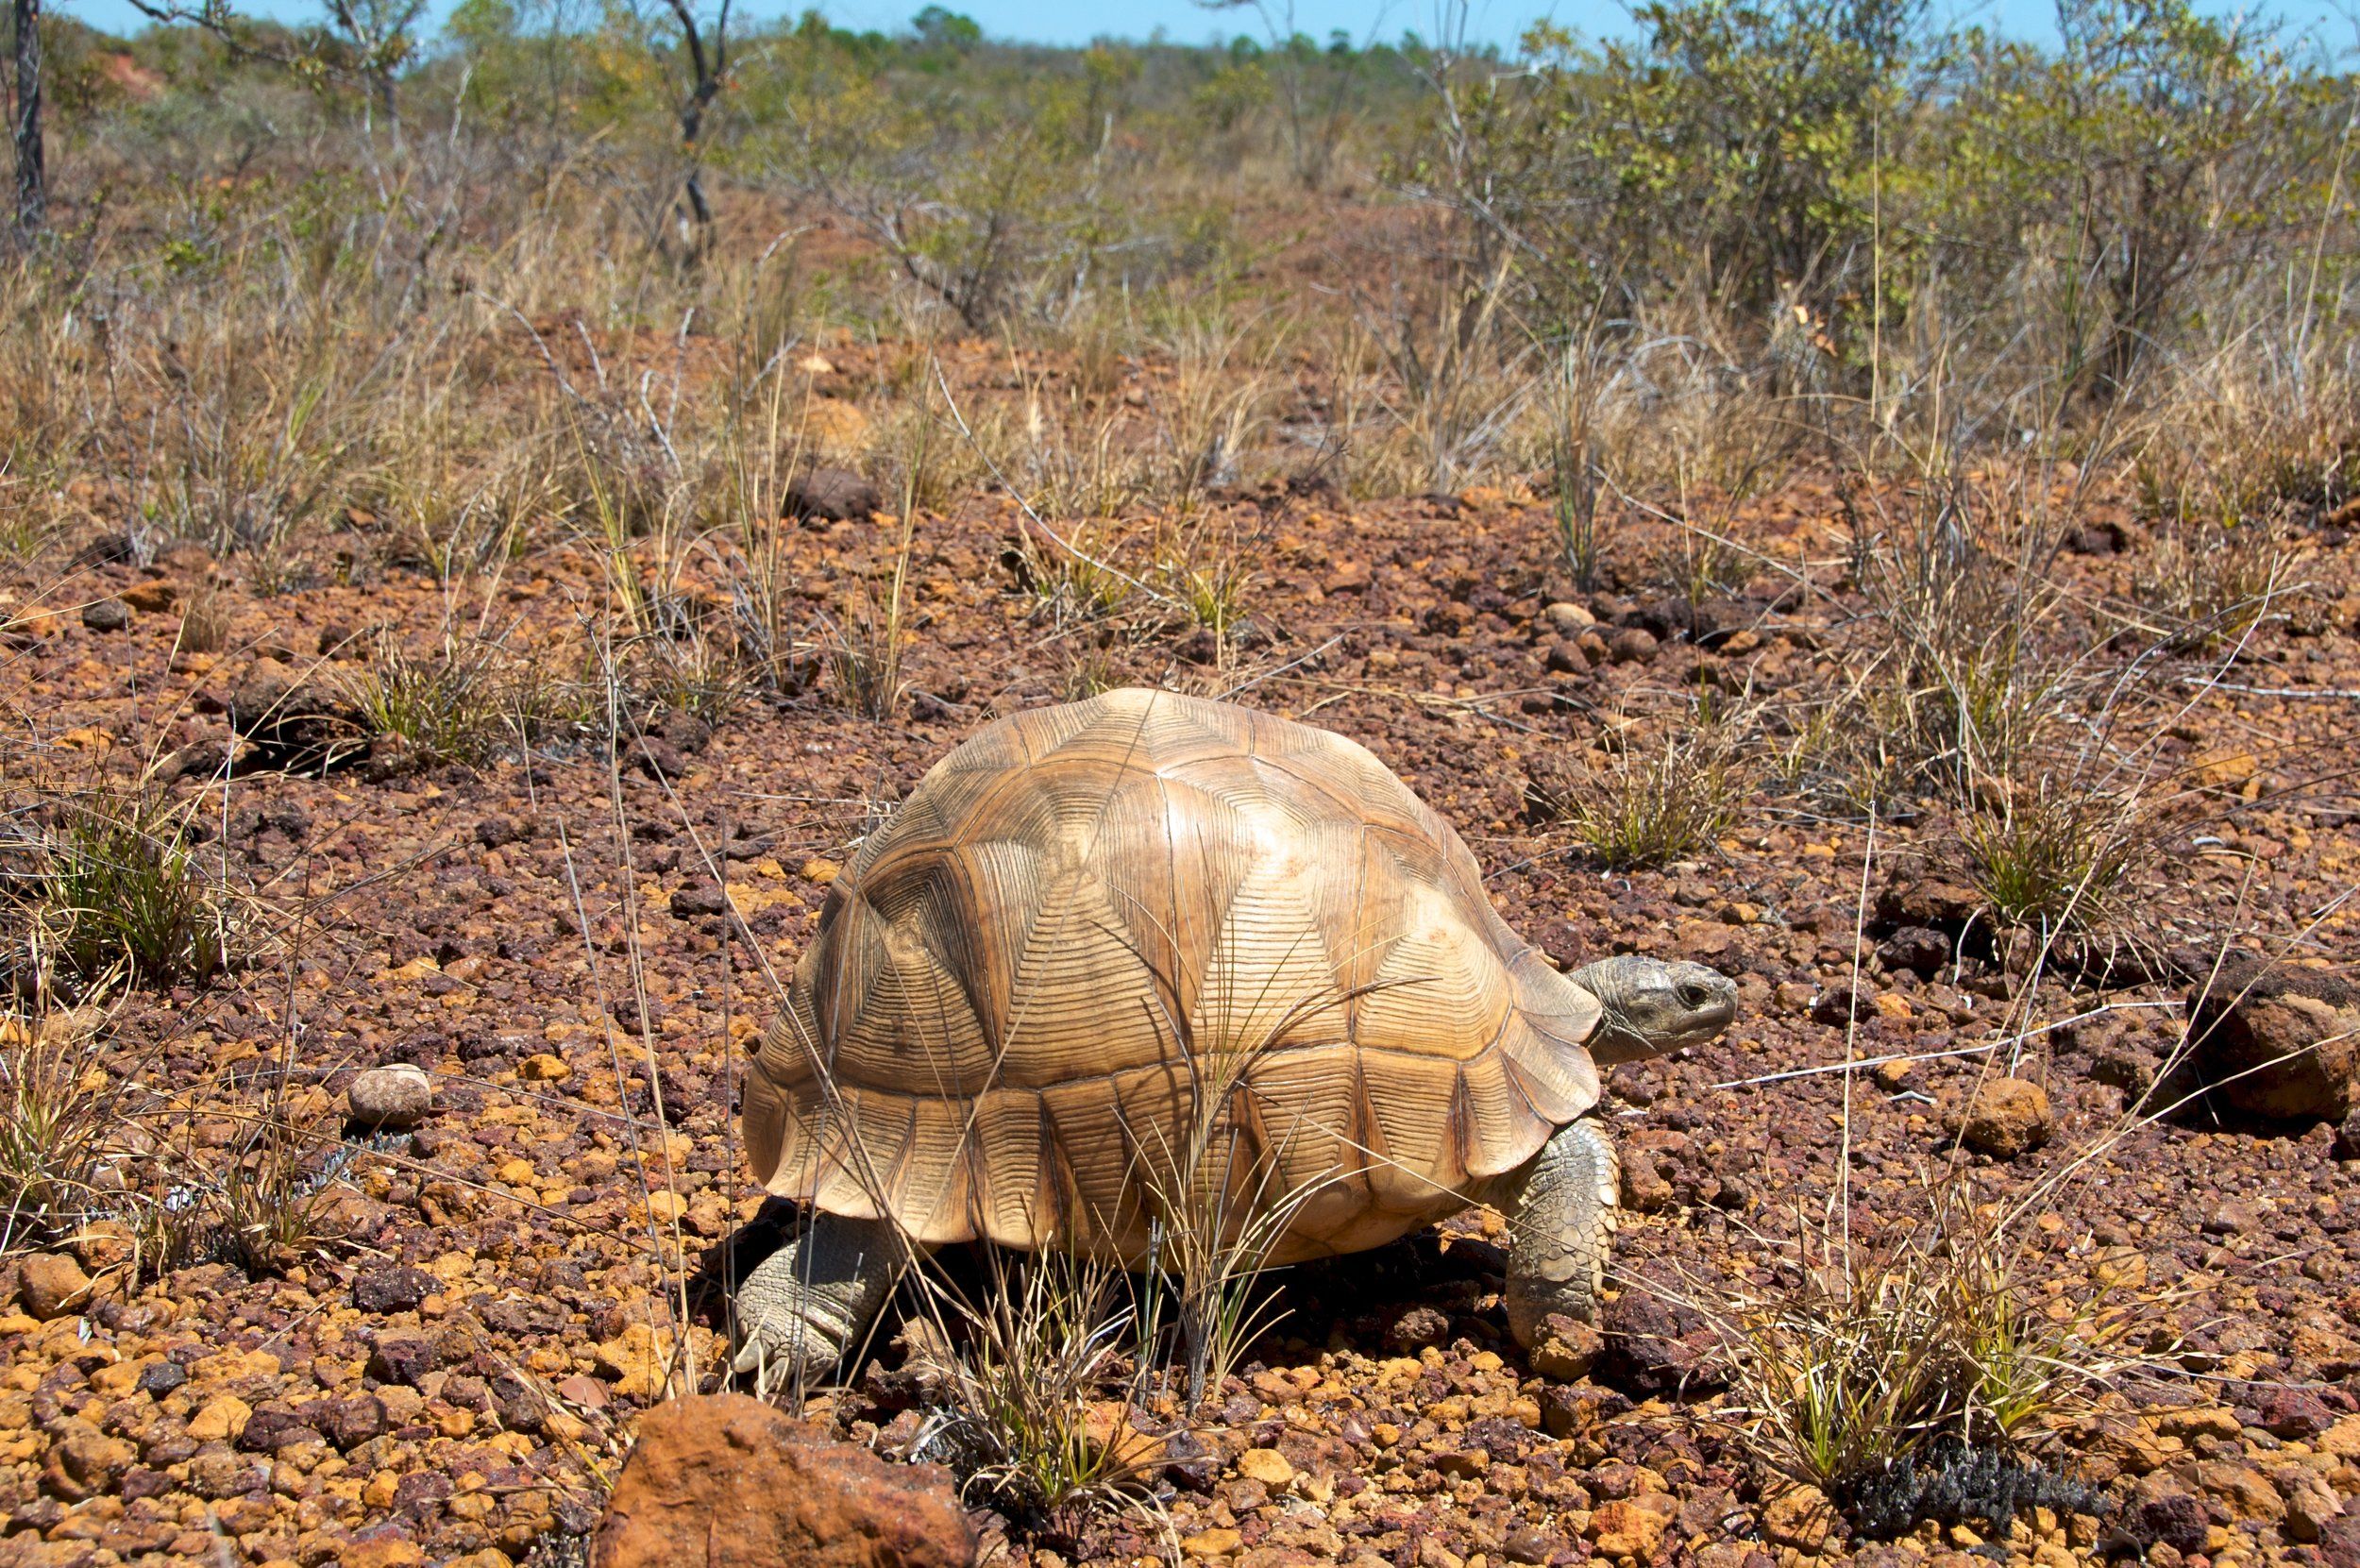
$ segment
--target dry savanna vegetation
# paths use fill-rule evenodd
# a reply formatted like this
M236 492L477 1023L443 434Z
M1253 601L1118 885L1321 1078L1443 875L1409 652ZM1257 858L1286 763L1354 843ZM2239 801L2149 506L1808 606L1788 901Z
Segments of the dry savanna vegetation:
M1651 0L1621 41L1290 38L1281 8L1223 11L1231 45L1016 46L937 7L890 35L697 8L464 0L435 31L411 7L332 5L315 27L163 5L127 40L19 4L18 156L0 354L0 1555L25 1563L579 1564L639 1432L680 1400L737 1389L789 1410L810 1466L862 1447L1006 1563L1775 1568L2136 1560L2164 1568L2360 1566L2360 991L2352 988L2360 734L2360 383L2353 77L2308 39L2155 0L2063 0L2050 42L1947 29L1912 0ZM824 1388L734 1374L731 1284L799 1218L751 1186L734 1114L746 1057L841 868L933 761L992 717L1133 683L1230 699L1363 741L1465 836L1509 923L1564 966L1622 951L1708 961L1738 982L1741 1020L1716 1044L1606 1075L1625 1207L1605 1313L1520 1349L1501 1309L1504 1221L1479 1208L1371 1255L1263 1269L1303 1191L1206 1184L1256 1062L1206 1063L1140 1183L1158 1241L1146 1268L952 1251L910 1270L884 1324Z

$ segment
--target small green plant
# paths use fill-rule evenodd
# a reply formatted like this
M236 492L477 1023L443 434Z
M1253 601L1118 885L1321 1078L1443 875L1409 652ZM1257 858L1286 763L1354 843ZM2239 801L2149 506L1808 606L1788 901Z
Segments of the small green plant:
M188 830L188 811L133 786L109 786L56 806L54 830L40 843L39 868L25 885L36 890L36 915L47 926L50 951L62 969L89 984L122 969L136 983L158 985L204 980L223 967L228 953L231 924L228 902L204 874Z
M292 1104L284 1093L272 1093L244 1142L220 1168L211 1206L217 1220L212 1236L218 1256L252 1275L277 1273L323 1253L334 1239L328 1216L336 1193L323 1165L322 1139L292 1122Z
M1586 439L1561 433L1551 442L1552 510L1559 548L1575 587L1584 593L1594 591L1599 584L1604 545L1599 527L1599 480Z
M30 1010L12 1008L0 1016L0 1254L72 1232L98 1191L101 1172L126 1121L121 1078L106 1070L106 1034L37 1004Z
M1963 1455L1982 1455L1996 1495L1981 1501L1994 1512L2005 1511L2034 1474L2023 1461L2055 1426L2083 1412L2123 1365L2137 1307L2103 1283L2050 1286L2032 1275L2023 1249L2012 1245L1994 1208L1938 1202L1930 1219L1894 1222L1872 1242L1829 1219L1810 1222L1753 1274L1772 1284L1688 1288L1690 1303L1714 1329L1714 1357L1733 1393L1719 1416L1768 1469L1820 1490L1848 1510L1908 1511L1928 1503L1936 1488L1895 1486L1920 1467L1959 1470Z
M2034 786L2007 791L1998 805L1978 805L1962 822L1959 834L1972 885L2000 922L2049 930L2097 925L2128 892L2124 882L2142 861L2149 843L2137 801L2043 776Z
M368 665L346 679L346 695L373 733L399 738L426 758L466 765L481 764L510 741L529 742L544 732L556 714L555 692L529 666L511 656L497 641L447 635L438 649L427 657L412 653L390 635L381 638Z
M958 1345L929 1367L937 1425L924 1451L947 1458L969 1495L983 1497L1033 1530L1071 1536L1090 1514L1111 1508L1144 1508L1156 1443L1129 1425L1133 1398L1143 1393L1134 1363L1127 1378L1122 1345L1136 1319L1121 1271L1106 1263L1053 1248L1025 1257L993 1251L980 1300L970 1302L939 1286L930 1294L950 1304L942 1338Z
M1748 780L1738 756L1738 737L1728 732L1726 722L1704 717L1684 732L1668 728L1657 741L1623 735L1602 760L1586 760L1565 767L1537 769L1526 793L1531 814L1542 822L1561 822L1584 850L1610 869L1663 865L1709 848L1735 826Z

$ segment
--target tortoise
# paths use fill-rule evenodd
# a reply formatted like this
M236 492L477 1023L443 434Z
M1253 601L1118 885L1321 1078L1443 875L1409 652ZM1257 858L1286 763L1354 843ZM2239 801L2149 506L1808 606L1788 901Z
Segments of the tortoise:
M1460 836L1367 750L1334 733L1254 710L1165 692L1125 689L995 720L941 759L836 878L744 1085L743 1133L756 1178L809 1216L800 1233L749 1272L737 1293L741 1372L805 1372L833 1365L876 1316L912 1255L978 1239L1013 1249L1075 1248L1138 1267L1193 1193L1237 1197L1188 1213L1271 1214L1267 1266L1374 1248L1476 1202L1501 1208L1511 1223L1505 1306L1519 1341L1530 1345L1545 1314L1594 1315L1618 1191L1618 1161L1598 1118L1598 1067L1710 1041L1734 1018L1735 987L1708 967L1621 954L1563 974L1498 918Z

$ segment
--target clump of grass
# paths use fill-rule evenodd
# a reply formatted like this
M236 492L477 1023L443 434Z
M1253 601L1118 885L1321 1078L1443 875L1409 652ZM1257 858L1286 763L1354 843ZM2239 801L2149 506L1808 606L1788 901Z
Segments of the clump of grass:
M2125 880L2142 861L2149 843L2137 800L2042 776L2034 786L2002 791L1999 804L1980 804L1966 815L1958 832L1971 884L2000 922L2049 930L2098 925L2125 894Z
M332 1239L328 1212L334 1196L329 1172L323 1167L319 1138L293 1123L285 1096L275 1094L233 1157L222 1165L211 1206L215 1221L211 1238L216 1255L252 1275L277 1273L323 1253Z
M1738 739L1726 721L1700 715L1685 732L1669 728L1655 741L1624 734L1612 750L1559 768L1537 768L1526 794L1533 816L1543 822L1561 822L1580 847L1610 870L1657 866L1685 858L1715 843L1737 824L1748 777L1740 758Z
M1146 1506L1156 1444L1128 1425L1131 1399L1108 1400L1109 1386L1137 1396L1137 1372L1123 1387L1121 1347L1136 1319L1120 1271L1109 1264L1053 1249L1020 1258L994 1251L979 1302L949 1296L960 1348L931 1364L935 1428L920 1449L950 1463L968 1494L984 1498L1032 1530L1071 1536L1092 1512Z
M124 1122L121 1080L106 1069L106 1034L38 1005L0 1013L0 1254L72 1233L94 1193Z
M188 831L188 811L136 787L108 786L55 806L52 831L36 841L32 873L17 884L31 894L29 915L42 925L50 956L66 971L89 984L120 970L136 983L160 985L205 980L223 967L228 954L231 920L222 891L204 875Z
M1694 1305L1717 1329L1715 1355L1733 1392L1719 1415L1761 1464L1789 1480L1817 1488L1864 1527L1896 1534L1926 1517L1976 1514L2003 1528L2014 1509L2036 1501L2088 1505L2031 1461L2049 1434L2082 1413L2132 1358L2126 1353L2135 1312L2102 1284L2076 1291L2037 1282L1991 1210L1951 1202L1922 1222L1896 1222L1875 1242L1827 1227L1804 1233L1769 1269L1770 1284L1695 1290Z
M346 694L371 733L402 740L422 758L472 766L486 761L509 742L528 742L545 731L557 713L556 695L536 672L511 656L497 641L447 636L431 655L414 655L390 635L381 638L368 665L345 679Z
M2165 616L2170 647L2183 652L2237 641L2252 630L2286 593L2288 558L2269 527L2257 521L2229 525L2185 524L2162 531L2136 583L2144 605Z
M194 590L183 611L175 650L180 653L215 653L227 646L230 629L230 607L217 582L209 577Z

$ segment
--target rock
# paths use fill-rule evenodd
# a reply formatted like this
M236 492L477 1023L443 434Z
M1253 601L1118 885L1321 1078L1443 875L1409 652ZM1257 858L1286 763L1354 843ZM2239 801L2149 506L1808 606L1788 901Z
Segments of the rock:
M642 735L632 748L632 760L634 767L650 780L658 783L683 778L687 764L679 750L670 742L655 735Z
M1584 606L1568 601L1559 601L1548 605L1542 613L1548 623L1561 637L1576 637L1582 631L1596 625L1596 617Z
M1446 1315L1432 1307L1414 1306L1400 1313L1387 1329L1387 1342L1397 1350L1409 1352L1442 1343L1450 1334L1450 1320Z
M2320 1561L2328 1568L2360 1568L2360 1513L2347 1512L2319 1527L2317 1543Z
M2348 1114L2339 1126L2332 1145L2332 1154L2335 1158L2347 1161L2360 1159L2360 1107Z
M2308 1441L2330 1429L2335 1423L2335 1416L2319 1394L2312 1390L2297 1386L2280 1384L2264 1386L2257 1391L2251 1425L2259 1425L2283 1441Z
M544 1083L555 1083L565 1081L571 1073L570 1066L562 1058L547 1052L528 1055L519 1065L518 1073L526 1082Z
M352 1293L354 1307L363 1313L381 1314L414 1310L429 1295L434 1293L438 1284L434 1277L417 1269L403 1267L380 1267L368 1270L354 1279Z
M882 496L876 484L858 474L845 468L821 466L808 470L788 483L783 501L785 516L830 522L865 518L882 510Z
M1712 1360L1713 1338L1711 1326L1698 1313L1676 1301L1677 1287L1653 1288L1637 1280L1606 1305L1603 1316L1605 1350L1598 1375L1637 1397L1703 1393L1718 1388L1723 1380Z
M245 1402L232 1395L224 1394L208 1402L189 1422L188 1436L199 1443L213 1442L239 1437L253 1411Z
M1606 1347L1603 1334L1592 1325L1559 1313L1549 1313L1540 1321L1541 1335L1526 1356L1531 1370L1554 1381L1571 1383L1588 1375Z
M1606 1503L1593 1512L1585 1531L1593 1543L1598 1556L1608 1559L1629 1557L1644 1561L1652 1558L1660 1544L1677 1507L1668 1493L1655 1492Z
M707 917L720 915L729 905L722 888L708 880L700 880L676 891L669 900L669 913L678 918Z
M2147 1545L2166 1545L2183 1554L2203 1550L2208 1536L2207 1519L2201 1503L2166 1471L2158 1471L2141 1478L2132 1492L2125 1521L2127 1531L2136 1541Z
M1241 1453L1235 1462L1235 1468L1239 1475L1258 1482L1274 1491L1285 1488L1294 1480L1295 1472L1291 1462L1274 1448L1252 1448Z
M42 1467L42 1490L68 1502L76 1502L100 1493L115 1491L136 1458L136 1450L126 1442L108 1436L86 1421L71 1417L57 1423L51 1430L51 1445Z
M92 631L104 633L121 632L128 627L131 617L128 608L119 599L109 599L96 600L84 606L80 616L85 627Z
M434 1367L434 1342L420 1334L385 1334L368 1352L368 1374L382 1384L397 1384L405 1389L414 1389Z
M592 1568L665 1568L686 1561L722 1568L960 1568L975 1562L979 1544L948 1473L933 1465L894 1465L744 1395L723 1394L670 1400L648 1411L590 1545Z
M2346 1511L2343 1501L2319 1475L2296 1466L2287 1466L2276 1474L2275 1483L2284 1501L2284 1529L2297 1543L2315 1543L2323 1542L2344 1518Z
M2196 1068L2229 1104L2250 1114L2272 1119L2340 1121L2360 1106L2360 986L2323 971L2281 967L2239 955L2225 962L2192 986L2188 1002L2189 1033Z
M1659 650L1659 641L1653 634L1639 627L1626 627L1615 632L1607 644L1609 654L1613 663L1620 665L1644 663L1652 659Z
M2251 1466L2229 1460L2212 1460L2198 1464L2197 1476L2200 1487L2228 1511L2233 1521L2258 1521L2274 1524L2285 1516L2285 1501L2268 1477Z
M857 461L868 448L871 437L871 423L866 413L855 404L838 397L824 396L814 399L806 409L801 430L802 456L825 464L842 464Z
M400 1064L367 1069L355 1076L346 1090L350 1121L368 1126L404 1128L413 1125L430 1111L433 1099L430 1076L415 1065Z
M45 1322L77 1313L89 1303L92 1282L75 1257L61 1254L34 1254L23 1259L18 1268L18 1296L25 1315Z
M1965 1147L2000 1159L2014 1158L2046 1143L2054 1126L2048 1096L2039 1085L2018 1078L1993 1078L1981 1083L1964 1099L1955 1091L1946 1091L1939 1107L1945 1129Z
M1829 986L1812 1004L1811 1015L1812 1020L1824 1026L1841 1028L1877 1017L1877 992L1864 981L1855 985L1847 981Z
M1553 645L1544 657L1544 668L1553 673L1575 674L1586 673L1591 667L1590 658L1577 643L1568 640L1561 640Z
M1893 933L1877 948L1879 959L1891 970L1907 970L1930 979L1950 962L1952 955L1951 939L1946 935L1928 926L1903 926Z
M1877 900L1877 915L1880 925L1895 927L1913 925L1930 928L1948 929L1964 925L1978 915L1983 901L1972 888L1933 877L1916 877L1880 887Z
M1773 1543L1813 1553L1826 1542L1833 1515L1827 1497L1818 1489L1803 1483L1778 1494L1764 1505L1762 1511L1763 1535Z
M171 609L178 598L177 588L171 582L162 581L149 581L126 588L119 597L122 602L130 609L143 613L160 613Z

